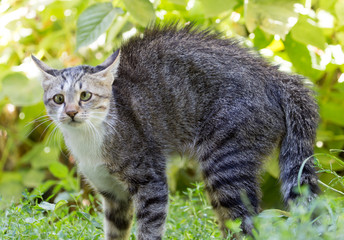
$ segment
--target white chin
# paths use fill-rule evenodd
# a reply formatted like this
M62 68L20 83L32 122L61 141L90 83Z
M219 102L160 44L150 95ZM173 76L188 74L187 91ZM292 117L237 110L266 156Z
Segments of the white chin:
M67 124L70 126L80 126L84 123L83 122L75 121L71 121Z
M84 124L84 122L82 121L76 121L78 120L74 121L71 120L67 121L62 122L62 125L65 127L74 127L72 128L83 126Z

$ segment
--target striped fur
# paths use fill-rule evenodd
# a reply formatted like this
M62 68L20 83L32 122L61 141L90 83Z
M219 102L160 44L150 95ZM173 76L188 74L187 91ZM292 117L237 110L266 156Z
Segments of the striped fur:
M104 197L105 239L128 239L134 210L137 220L137 239L142 240L162 239L168 204L168 189L166 179L166 157L173 151L184 152L187 147L199 161L210 201L219 218L219 224L224 236L228 234L225 224L226 219L243 218L242 227L245 233L250 233L253 227L250 217L259 211L260 192L259 185L259 173L263 160L277 147L281 148L280 161L282 191L285 201L293 200L299 195L293 190L297 184L297 174L304 159L312 155L318 117L317 106L310 91L304 86L302 77L281 72L250 51L241 47L233 40L223 39L218 35L198 30L191 26L179 29L173 25L164 27L157 26L146 30L143 36L135 36L127 42L115 53L97 67L81 66L58 70L52 69L34 58L43 73L44 101L48 112L61 129L68 147L76 158L81 172ZM313 198L318 192L317 179L311 161L306 163L300 184L309 185ZM54 94L64 94L65 104L56 104L53 100ZM84 91L92 92L92 98L88 101L80 101L80 94ZM72 104L78 113L73 118L68 116L65 109Z
M112 239L110 240L119 239L128 239L130 234L131 225L133 216L133 206L132 201L129 197L124 200L120 200L114 195L110 193L104 192L100 192L104 198L103 203L105 219L104 220L105 239Z

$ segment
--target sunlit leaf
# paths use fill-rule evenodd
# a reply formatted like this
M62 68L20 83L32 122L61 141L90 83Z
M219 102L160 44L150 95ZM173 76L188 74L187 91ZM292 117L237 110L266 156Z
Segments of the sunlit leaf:
M21 158L22 163L31 163L31 166L36 169L48 167L53 163L57 161L60 151L58 147L48 147L43 143L39 143L41 144L37 144Z
M291 37L292 35L293 39L305 45L312 45L317 47L321 49L324 49L326 40L322 31L319 27L315 26L310 19L305 16L301 16L298 21L296 25L292 28L291 33Z
M254 32L255 37L254 38L254 46L258 49L264 48L265 47L269 45L273 39L273 35L266 33L263 31L258 27L257 27Z
M53 163L49 166L49 168L50 172L56 177L60 179L65 178L68 174L68 168L66 166L59 162L55 162Z
M150 23L154 21L155 17L155 13L154 8L152 4L149 0L124 0L124 4L129 13L133 16L140 25L145 26Z
M111 3L97 3L87 8L79 17L77 21L76 42L77 42L76 47L77 49L83 46L90 44L96 40L97 40L99 36L103 33L109 28L117 14L122 13L122 10L119 8L114 8Z
M257 25L263 30L268 33L272 34L276 34L283 38L286 37L285 36L297 21L298 14L294 10L294 3L298 1L270 0L246 0L245 3L245 15L246 25L249 31L252 32L256 29Z
M41 170L34 169L30 169L28 172L23 175L23 182L26 187L31 187L29 188L37 187L42 183L45 177L45 171Z
M87 219L85 220L91 221L90 218L90 214L85 212L77 211L77 215L82 218Z
M269 209L265 210L258 215L259 218L277 218L286 217L290 217L290 213L289 212L278 209Z
M2 173L2 180L0 183L0 196L3 197L3 200L10 201L16 200L20 199L22 191L24 190L24 186L21 181L16 181L18 180L11 179L9 175L18 174L20 173L11 172L9 173ZM0 200L0 207L5 203L3 203Z
M242 223L242 220L240 219L235 219L237 220L228 221L227 220L226 225L232 233L238 233L242 231L241 227L240 227Z
M320 8L329 12L334 12L335 5L338 0L319 0L319 8Z
M338 0L336 4L335 5L335 12L339 21L338 21L341 26L343 26L344 24L344 0Z
M23 74L18 72L14 72L7 75L3 78L2 83L2 90L0 95L7 96L14 105L19 106L27 106L35 104L41 101L43 92L42 88L39 82L34 79L30 80Z
M57 202L55 206L54 211L58 210L60 208L68 203L69 202L65 200L61 200Z
M315 80L319 78L321 74L322 73L318 70L314 69L312 66L312 60L309 51L305 45L295 41L289 34L284 42L285 48L285 49L290 59L290 60L297 71L299 73L311 78L311 79Z
M55 204L54 204L47 202L44 201L40 203L39 202L38 206L43 209L47 211L51 211L55 209Z
M175 4L182 5L186 5L188 1L189 0L169 0L167 1L171 2Z
M322 105L320 109L322 118L323 121L327 121L326 120L339 125L342 126L344 126L344 110L343 112L344 107L344 103L340 104L338 104L334 102L327 102L326 104Z
M26 218L23 220L27 223L31 223L30 224L37 222L38 221L34 218L30 217Z
M278 164L279 149L275 149L271 155L268 158L264 165L264 169L272 176L276 179L280 178L279 177L279 162Z
M200 0L200 1L203 6L203 10L206 16L211 17L215 16L223 12L231 10L237 3L237 1L235 0Z

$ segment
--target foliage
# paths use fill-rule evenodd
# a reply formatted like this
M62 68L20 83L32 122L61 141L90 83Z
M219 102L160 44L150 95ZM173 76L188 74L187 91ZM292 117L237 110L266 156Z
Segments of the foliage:
M96 200L91 197L92 201L82 205L75 205L71 204L65 200L61 200L55 204L43 201L42 195L29 194L29 193L25 191L19 205L13 204L7 209L0 212L0 238L3 239L103 239L101 221L98 215L100 213L94 213ZM81 196L72 196L75 198L79 198Z
M275 209L266 210L259 214L254 220L256 230L253 235L256 240L279 239L283 240L292 239L300 240L307 239L341 239L344 235L344 231L341 225L344 221L343 202L341 198L319 198L310 205L311 206L306 207L302 205L292 207L290 212L285 212Z
M80 192L79 178L75 178L74 160L64 149L63 141L54 127L45 115L42 100L42 91L38 79L39 72L30 60L30 54L34 54L56 68L85 64L95 65L103 60L126 39L134 34L142 32L145 26L155 20L164 23L178 20L180 25L193 21L205 28L210 27L213 31L222 32L224 36L242 39L243 44L254 48L273 63L278 64L282 70L304 74L312 83L317 94L322 122L319 124L316 153L329 153L330 149L343 149L344 141L344 77L343 73L344 53L344 1L326 0L266 0L262 1L254 0L128 0L98 1L92 0L54 1L22 0L1 0L0 5L0 173L0 193L7 199L13 196L20 198L25 187L31 190L39 187L56 198L63 190L65 194ZM340 177L344 168L336 159L342 159L344 154L340 152L334 152L332 156L317 156L319 164L329 171L321 171L320 177L323 183L343 191L343 181ZM272 159L266 165L267 173L264 174L263 195L264 207L279 206L277 182L278 176L278 169L276 161ZM192 179L196 175L193 165L185 168L171 169L170 176L175 187L181 186L179 179Z
M63 200L53 204L43 201L41 195L30 194L25 192L19 205L13 204L7 209L0 212L0 239L103 239L103 231L101 225L103 214L97 210L98 200L91 196L90 201L75 203ZM344 222L344 207L342 199L330 197L321 197L307 207L293 205L288 212L275 209L265 210L255 217L253 222L255 227L253 234L254 239L262 240L277 239L294 239L298 240L309 239L341 239L344 235L344 230L342 226ZM181 194L178 193L170 197L170 205L166 228L165 239L177 240L182 239L221 239L221 235L216 223L214 215L204 196L204 184L196 184L193 188L189 188ZM232 232L241 239L252 240L251 236L241 236L240 221L227 222ZM130 239L135 240L135 224L134 222ZM81 195L74 195L71 199L81 200Z

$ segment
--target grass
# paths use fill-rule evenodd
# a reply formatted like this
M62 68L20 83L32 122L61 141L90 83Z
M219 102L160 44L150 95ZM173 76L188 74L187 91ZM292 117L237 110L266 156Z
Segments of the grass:
M67 201L63 200L55 204L42 201L42 196L29 195L28 193L24 193L20 204L13 204L5 210L1 210L0 215L0 239L103 239L103 233L101 223L101 218L99 213L93 211L94 206L87 206L69 205Z
M0 239L103 239L102 220L103 216L99 208L99 199L90 197L90 204L74 204L82 201L80 196L74 196L73 204L63 200L55 204L44 202L41 196L24 193L20 204L13 204L5 210L0 210ZM254 218L255 229L252 237L240 237L244 239L283 239L303 240L308 239L344 239L344 203L343 198L335 198L324 195L320 197L307 207L301 205L292 207L288 212L276 209L265 210ZM170 204L166 230L165 239L222 239L215 221L214 213L205 198L202 184L197 184L195 188L189 189L183 193L170 196ZM233 232L240 233L240 221L234 221L227 224ZM135 240L135 225L134 223L131 239Z

